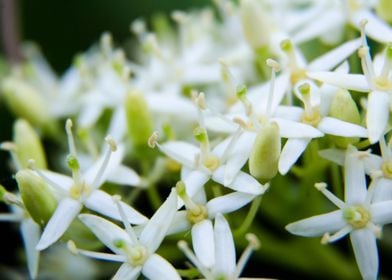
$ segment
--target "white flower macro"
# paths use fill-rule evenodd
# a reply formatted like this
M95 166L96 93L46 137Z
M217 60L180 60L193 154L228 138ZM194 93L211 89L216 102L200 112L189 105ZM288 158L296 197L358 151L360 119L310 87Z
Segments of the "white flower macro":
M317 182L316 186L325 196L340 209L326 214L315 216L289 224L285 227L290 233L298 235L310 237L317 236L323 236L322 243L333 242L349 234L358 266L361 274L364 279L376 279L378 272L378 259L376 237L379 237L381 232L381 226L392 222L392 200L379 202L372 202L373 189L371 185L367 191L364 164L358 157L362 154L350 145L346 153L345 164L345 203L326 189L326 184Z
M77 215L78 215L84 206L94 211L115 219L120 219L120 216L111 196L105 192L98 189L109 178L110 170L115 170L120 162L111 160L111 154L117 149L116 144L112 138L108 137L106 138L109 148L101 158L81 175L75 146L71 128L72 124L71 120L67 120L66 125L70 154L67 160L68 165L72 171L72 178L67 176L48 171L44 171L36 170L36 172L52 186L59 197L59 203L53 215L46 226L37 247L38 250L43 250L58 240L63 234ZM121 202L124 208L128 221L135 224L145 223L148 219L128 205Z
M112 279L115 280L126 280L137 279L141 272L146 278L154 280L181 280L180 276L169 262L155 253L166 235L176 212L177 200L176 192L173 188L170 195L147 223L138 237L126 218L123 209L123 205L115 201L122 217L125 230L115 224L95 215L87 214L80 214L79 218L98 238L103 243L116 254L101 253L78 249L71 240L68 244L71 252L98 259L123 263Z
M215 222L213 230L210 237L212 242L211 244L199 244L202 246L212 246L211 250L214 252L212 262L210 266L205 266L205 259L210 256L203 255L195 256L185 241L181 241L177 244L183 252L205 278L207 280L221 279L228 280L234 280L241 279L239 277L243 269L253 250L258 249L259 245L258 239L252 234L248 234L247 237L249 244L236 264L236 255L234 242L230 227L223 215L219 214L215 217ZM200 249L194 247L195 252Z

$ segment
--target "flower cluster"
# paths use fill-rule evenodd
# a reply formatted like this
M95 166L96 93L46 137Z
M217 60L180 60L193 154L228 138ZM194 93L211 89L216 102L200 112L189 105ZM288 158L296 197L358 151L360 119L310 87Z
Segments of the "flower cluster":
M142 19L131 23L136 48L132 56L114 43L110 33L103 34L99 42L86 52L77 56L68 70L61 76L56 75L35 46L25 46L23 63L10 65L8 74L0 77L1 98L15 117L13 140L1 143L1 148L11 154L10 167L14 170L18 191L0 189L1 200L10 206L10 213L0 214L0 220L20 222L30 277L34 279L54 269L39 263L40 253L72 263L72 259L87 257L121 264L114 269L98 268L95 262L87 262L84 278L114 275L113 279L137 279L141 273L148 279L174 279L202 277L206 279L238 280L253 250L264 244L256 257L271 257L271 262L291 270L301 270L307 275L316 276L321 265L327 278L378 279L379 267L376 239L382 237L382 227L392 222L392 141L389 132L392 84L392 9L388 1L330 0L273 1L263 0L241 0L238 4L227 0L216 0L217 16L211 8L190 12L174 11L170 17L155 17L152 31ZM321 244L331 243L349 234L357 265L343 259L342 248L313 247L311 254L301 239L280 240L272 235L270 225L276 226L281 235L322 236ZM328 210L328 206L307 187L312 184L339 209L294 222L297 218ZM245 238L250 242L237 261L235 243L242 244ZM46 253L53 247L73 254L68 257ZM185 263L181 250L191 263ZM308 253L314 260L307 262Z

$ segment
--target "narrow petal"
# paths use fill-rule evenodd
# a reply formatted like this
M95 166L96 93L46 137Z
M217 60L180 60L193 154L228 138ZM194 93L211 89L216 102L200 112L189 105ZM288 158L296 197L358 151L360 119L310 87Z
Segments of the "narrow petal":
M389 103L390 105L388 93L381 91L372 91L368 97L368 102L366 122L367 124L369 135L369 139L371 143L376 143L380 138L383 134L387 126L389 115Z
M388 201L377 202L372 204L370 209L372 217L372 222L377 225L383 225L388 224L392 222L392 200L388 200Z
M126 123L125 110L124 105L123 107L121 103L121 106L119 106L115 109L111 118L107 134L112 136L116 141L120 141L121 142L125 134L127 128L126 127Z
M320 156L341 166L343 166L345 161L345 152L346 151L334 148L333 148L329 149L321 150L318 152Z
M112 280L136 280L140 274L142 268L141 266L133 267L129 264L127 263L123 263L125 264L122 264L116 273L113 277Z
M362 137L366 138L368 134L367 130L363 127L358 125L343 121L335 118L329 117L324 117L320 122L317 127L318 127L318 129L327 134L346 137Z
M66 231L73 220L82 209L82 205L79 201L69 198L65 198L59 203L57 208L45 228L42 235L40 240L36 247L37 250L43 250L58 240L64 233Z
M288 120L275 118L274 117L273 121L277 122L279 126L280 132L280 136L284 138L315 138L322 137L324 134L318 129L306 124L295 121Z
M43 170L39 172L46 178L47 178L48 183L52 188L53 186L54 190L63 194L68 193L70 188L74 183L72 178L68 176L58 173L50 171L44 170Z
M210 220L206 219L192 226L192 239L193 249L198 259L205 267L209 268L213 268L215 265L215 254L214 237L214 233L212 223Z
M321 236L327 233L332 233L336 232L342 228L346 225L346 221L344 220L343 215L341 210L337 210L332 212L325 214L315 216L292 223L286 226L286 230L293 234L302 236L311 237Z
M262 194L265 190L263 186L255 179L250 175L244 172L240 171L234 179L231 184L227 186L227 187L240 192L256 195ZM220 166L213 174L213 175L212 179L217 182L223 185L224 183L224 166Z
M176 192L173 188L169 196L166 200L155 213L146 225L142 232L140 236L140 243L147 247L150 253L152 253L156 251L160 245L165 236L166 236L170 226L171 226L175 214L177 210L177 196Z
M378 263L378 254L377 249L376 238L374 234L370 229L365 228L363 229L353 230L350 234L351 243L353 248L357 264L363 279L377 279L379 261Z
M186 216L187 216L187 211L185 210L181 211L177 211L171 225L170 225L167 235L173 234L190 230L192 225L191 225Z
M200 152L199 148L193 145L189 144L185 142L177 141L171 141L160 145L160 150L165 154L172 159L189 168L193 168L194 166L195 158Z
M107 179L110 182L118 184L123 185L137 186L141 184L141 179L139 175L132 169L128 167L123 165L119 165L116 169L109 173Z
M214 198L208 202L206 206L208 211L209 217L213 218L219 213L223 214L233 212L241 208L251 202L256 196L251 194L244 193L238 192L234 192L229 194Z
M80 214L78 217L97 237L102 243L113 251L117 254L121 255L123 252L117 247L114 244L116 240L121 240L125 241L131 245L136 245L132 244L131 240L126 231L121 228L115 224L101 217L95 215L89 214Z
M297 161L303 152L306 148L308 144L311 140L310 138L291 138L293 139L288 139L285 145L282 150L279 161L278 168L279 168L279 172L283 175L287 173L295 162Z
M307 75L308 77L324 83L327 83L339 87L346 89L362 92L370 92L370 87L367 81L365 76L361 74L345 74L333 72L308 72Z
M40 238L40 226L31 219L26 217L21 223L21 231L25 248L28 268L30 277L35 280L38 272L39 260L39 252L36 248Z
M92 210L114 219L121 220L120 214L117 207L116 203L114 201L112 196L103 191L99 190L95 190L84 200L84 205L88 208ZM148 220L146 217L130 206L124 202L120 202L123 210L127 218L129 223L134 224L141 224L147 222Z
M214 231L215 247L215 263L214 270L219 274L230 276L234 275L236 270L236 256L235 247L232 234L230 227L228 223L222 215L218 214L215 219Z
M330 70L335 67L342 62L359 48L361 44L361 39L359 38L347 42L332 50L318 58L314 60L307 66L310 71L323 71ZM328 21L332 21L329 18Z
M365 174L364 165L363 161L359 160L358 156L358 152L353 146L349 147L346 154L344 174L345 190L345 200L347 204L360 204L364 203L366 198L367 192L367 187Z
M155 280L181 280L181 278L175 269L167 260L160 256L156 254L152 254L147 260L144 264L142 270L143 275L148 279Z
M379 42L387 44L392 41L392 30L390 26L379 18L376 14L370 11L370 9L363 9L356 12L352 15L350 22L354 25L359 29L363 19L367 20L365 31L368 36L373 39Z
M189 173L187 177L183 178L182 179L186 187L186 191L188 195L188 196L192 197L197 194L204 185L209 179L210 175L198 170L194 170ZM184 204L182 200L178 198L178 209L181 208Z
M197 120L197 109L191 101L182 97L164 94L149 94L145 96L148 104L151 111L160 114L167 115L178 116L187 120Z

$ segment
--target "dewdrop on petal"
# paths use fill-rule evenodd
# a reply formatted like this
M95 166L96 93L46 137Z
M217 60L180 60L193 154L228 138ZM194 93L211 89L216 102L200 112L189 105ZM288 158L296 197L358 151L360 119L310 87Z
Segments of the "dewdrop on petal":
M340 120L360 125L361 121L361 117L356 104L354 100L352 99L351 95L348 91L343 89L339 89L335 94L334 98L332 100L329 112L329 116L333 117ZM360 138L354 137L350 137L330 136L333 142L340 148L346 148L350 144L358 142Z
M392 1L388 0L379 0L378 2L377 0L376 11L377 15L386 21L390 23L392 23Z
M15 176L24 206L27 211L35 222L43 227L48 221L53 214L57 206L56 200L53 194L46 183L41 177L37 176L34 172L30 170L25 169L17 172L16 176Z
M26 120L22 119L18 119L14 124L13 131L13 135L15 147L15 154L19 164L20 164L20 168L27 168L28 160L34 159L35 165L38 169L47 169L47 164L46 159L43 147L39 137L35 130L31 126Z
M281 140L279 131L279 127L276 123L272 122L268 122L261 125L260 129L254 143L249 159L249 166L250 174L255 177L263 181L268 181L273 178L277 174L278 170L278 164L280 156L281 148Z
M14 114L27 120L35 126L37 126L41 128L47 125L50 118L48 113L48 109L41 95L35 89L25 82L19 79L11 77L10 78L4 79L1 84L1 90L3 94L5 100L7 104Z
M132 91L127 94L125 101L125 107L127 123L128 134L134 147L145 147L152 133L153 129L153 123L151 114L147 104L141 92L136 91Z

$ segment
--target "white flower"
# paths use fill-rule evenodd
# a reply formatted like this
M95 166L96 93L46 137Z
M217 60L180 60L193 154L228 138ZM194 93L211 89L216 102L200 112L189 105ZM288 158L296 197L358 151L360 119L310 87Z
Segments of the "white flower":
M370 49L367 43L365 35L365 24L368 29L369 25L368 21L362 21L362 46L359 52L362 63L364 75L356 74L346 74L326 72L319 72L309 73L308 76L317 80L344 88L357 91L366 92L370 92L368 96L366 122L369 134L368 136L371 143L376 143L385 132L388 121L391 102L391 98L390 93L392 89L391 71L392 59L392 47L387 45L383 60L381 56L376 56L372 62L370 55Z
M178 244L180 248L188 258L197 268L202 275L208 280L220 279L231 280L241 279L239 277L249 257L253 250L258 249L259 245L258 239L252 234L246 235L250 243L238 261L236 266L236 256L233 238L229 224L221 214L218 214L215 218L215 224L209 236L204 240L205 244L200 243L198 246L202 246L209 249L213 253L211 261L207 267L206 262L206 258L209 258L210 256L203 254L195 256L188 246L185 241L180 241ZM194 246L195 253L201 248L195 248L195 245Z
M113 139L109 137L107 141L110 148L106 152L102 158L101 158L81 175L74 142L71 129L73 123L67 119L66 128L68 138L70 154L67 160L68 164L72 171L72 178L67 176L48 171L41 171L37 170L35 171L49 183L55 190L60 198L57 208L45 228L36 249L43 250L58 240L67 229L73 220L83 208L83 206L115 219L121 219L111 196L103 191L99 190L100 186L109 178L110 170L115 170L119 162L111 160L111 155L116 149L116 145ZM136 224L144 223L148 220L141 214L131 207L124 203L122 203L126 212L126 216L129 221ZM121 175L123 169L118 169L117 174ZM125 175L130 174L125 171ZM119 177L118 181L123 181ZM136 181L139 178L135 177Z
M166 235L176 212L177 200L177 196L174 188L166 200L148 222L143 229L138 237L131 226L126 219L122 204L116 202L122 217L125 228L125 230L110 222L98 216L87 214L78 215L81 220L106 246L112 250L115 254L101 253L77 249L75 244L72 241L68 243L71 251L77 254L81 254L86 256L103 260L114 261L123 263L113 278L115 280L137 279L141 272L146 278L154 280L163 279L172 280L181 279L177 272L168 261L155 253Z
M350 146L347 151L345 162L345 202L342 201L326 189L325 183L319 183L315 185L323 194L337 206L339 210L309 218L287 225L286 229L293 234L304 236L323 236L322 242L333 242L349 234L358 266L362 276L365 279L376 279L378 272L378 259L376 239L380 234L381 229L380 226L392 222L392 200L380 202L372 202L373 187L371 185L367 191L364 166L363 162L358 159L360 155L356 149Z

